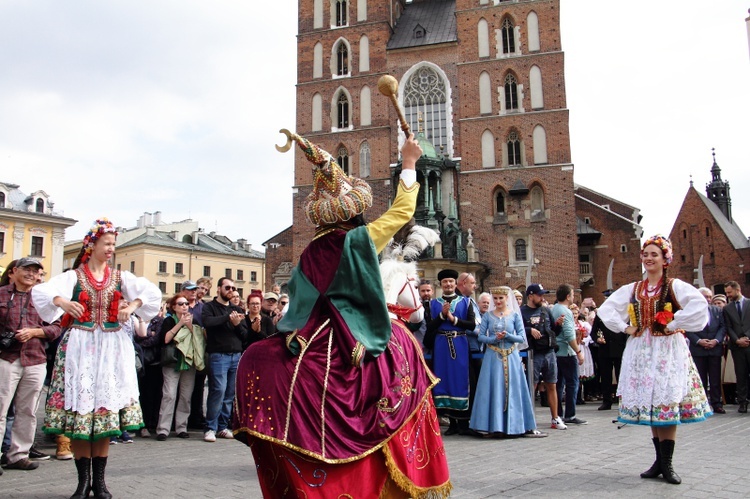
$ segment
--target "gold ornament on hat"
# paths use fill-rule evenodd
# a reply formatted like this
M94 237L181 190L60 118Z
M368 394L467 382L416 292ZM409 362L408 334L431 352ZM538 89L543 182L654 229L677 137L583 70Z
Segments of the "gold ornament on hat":
M348 176L329 153L306 139L286 129L281 129L280 133L287 135L287 143L283 146L276 145L276 149L281 152L285 152L291 149L292 141L296 141L308 160L315 165L313 169L313 189L306 199L305 214L309 221L316 225L328 225L347 221L362 213L372 205L372 192L370 186L363 180L353 176Z

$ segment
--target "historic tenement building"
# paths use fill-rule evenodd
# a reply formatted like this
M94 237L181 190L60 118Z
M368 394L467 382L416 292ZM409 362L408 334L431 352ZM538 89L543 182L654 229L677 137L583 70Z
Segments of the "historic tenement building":
M476 272L482 288L502 283L521 289L529 282L541 282L551 289L564 282L581 287L583 296L601 298L610 266L617 285L639 277L637 254L641 232L639 210L574 184L564 77L564 58L560 39L559 0L510 1L488 0L351 0L299 0L297 115L296 131L332 153L346 170L371 182L376 203L366 216L371 220L387 209L400 166L397 150L403 141L396 114L388 99L378 93L378 78L389 73L399 81L398 97L412 130L418 132L425 154L417 165L421 191L416 221L441 231L442 244L419 263L425 277L434 278L438 270L447 267ZM298 150L295 161L294 222L291 228L292 262L273 255L282 247L268 248L269 275L279 266L294 263L314 232L301 211L311 187L311 166Z
M63 216L61 212L56 211L49 195L43 189L27 194L21 191L19 185L0 181L0 272L4 271L10 262L25 257L32 257L41 261L48 276L60 273L63 269L64 232L66 228L73 225L78 221Z
M674 259L670 269L670 274L686 281L713 289L715 293L723 293L725 281L732 280L739 282L747 292L750 287L750 242L732 216L731 205L730 186L728 181L722 180L721 172L714 155L714 159L711 169L711 182L706 184L706 195L701 194L694 186L692 180L670 234L674 249Z

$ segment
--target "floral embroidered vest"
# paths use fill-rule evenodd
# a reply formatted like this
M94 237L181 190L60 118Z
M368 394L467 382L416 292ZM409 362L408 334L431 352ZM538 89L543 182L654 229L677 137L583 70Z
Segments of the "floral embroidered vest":
M78 280L74 290L72 300L79 302L84 308L84 312L80 318L71 320L71 327L82 330L93 331L98 328L104 331L115 331L120 329L121 325L117 319L119 303L122 298L121 287L121 278L120 271L107 268L103 282L97 282L90 273L86 265L82 265L75 270Z
M673 288L673 279L670 278L665 285L668 287L664 306L662 311L658 312L657 311L660 294L653 296L648 296L646 289L646 281L639 281L634 287L629 306L629 313L631 324L636 326L638 329L634 336L640 336L645 329L650 329L652 336L661 336L673 334L678 331L667 331L666 326L672 321L675 312L682 309L680 305L675 298Z

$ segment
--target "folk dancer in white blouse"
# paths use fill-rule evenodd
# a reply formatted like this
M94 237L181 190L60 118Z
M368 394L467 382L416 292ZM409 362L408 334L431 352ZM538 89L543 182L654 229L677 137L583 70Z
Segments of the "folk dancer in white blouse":
M44 431L50 434L63 434L70 438L79 480L77 489L71 499L86 498L93 489L96 498L110 498L104 479L110 436L118 436L125 430L137 430L143 427L135 362L135 352L131 340L121 326L134 312L146 321L157 315L161 302L161 291L145 278L139 278L128 272L111 269L108 264L114 253L117 232L111 222L104 218L96 221L84 240L82 248L72 270L54 277L48 282L35 286L32 291L34 304L43 320L51 322L65 313L62 322L68 328L61 341L56 356L45 416ZM129 302L128 307L118 308L123 298Z
M647 279L624 286L611 295L599 309L599 316L608 328L629 335L623 356L618 391L620 397L619 422L651 426L653 443L656 451L656 459L651 468L641 474L641 478L655 478L662 474L668 483L678 484L682 481L671 466L678 424L703 421L712 413L684 336L685 331L701 331L704 327L707 319L707 302L693 285L668 277L668 267L672 259L672 244L665 236L656 235L644 241L640 257L647 274Z

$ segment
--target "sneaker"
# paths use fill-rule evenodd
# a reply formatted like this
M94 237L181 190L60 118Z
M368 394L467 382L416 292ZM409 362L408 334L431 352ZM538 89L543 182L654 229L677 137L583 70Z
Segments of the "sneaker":
M224 429L220 431L215 435L219 438L228 439L234 439L234 435L232 433L229 429Z
M128 444L134 443L133 439L127 431L124 431L120 437L123 443Z
M71 446L70 439L60 434L57 439L56 459L61 460L68 460L73 459L73 454L71 450Z
M151 435L148 429L144 427L140 429L139 434L141 438L150 438L151 436Z
M215 442L216 440L216 435L214 431L213 430L209 430L204 433L204 441L207 442Z
M585 420L583 420L576 417L571 417L573 418L565 418L564 421L567 424L583 425L587 425L589 423Z
M528 438L543 438L548 436L547 434L535 429L531 430L529 430L525 432L522 436Z
M110 440L110 445L115 445L119 444L117 437L111 437Z
M568 429L566 425L560 417L558 416L557 418L553 418L551 422L551 428L553 429L564 430Z
M34 461L40 461L49 460L51 456L47 454L42 452L37 449L32 445L29 451L28 455L29 459L30 459Z
M6 465L6 469L31 470L38 468L39 464L36 462L34 462L27 458L23 458L10 464Z

